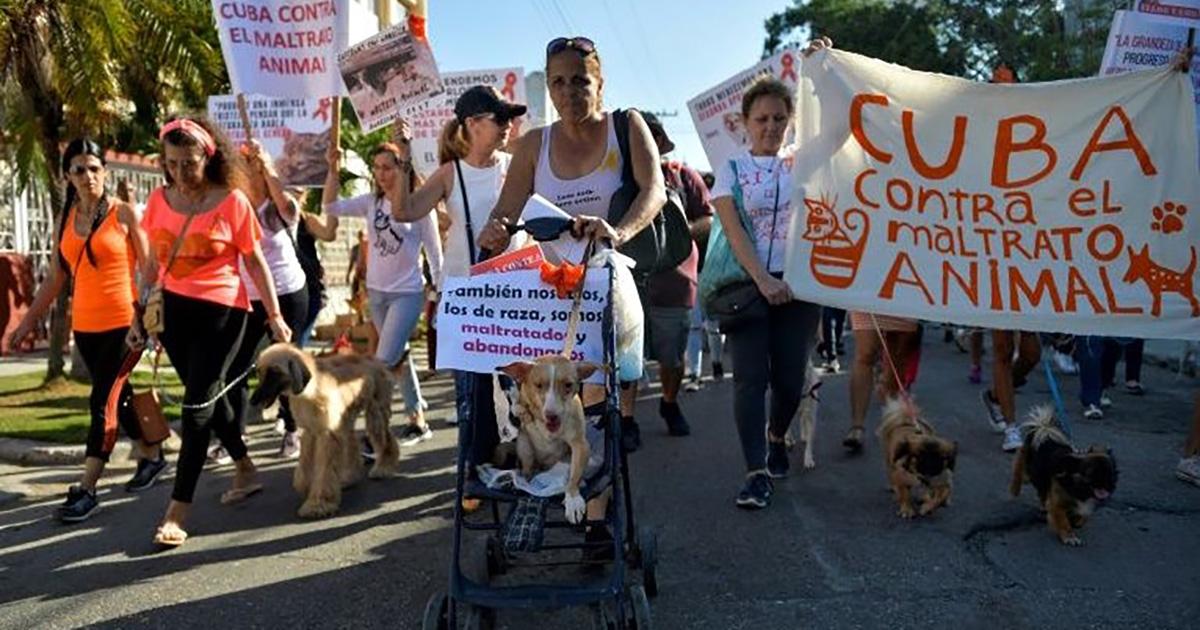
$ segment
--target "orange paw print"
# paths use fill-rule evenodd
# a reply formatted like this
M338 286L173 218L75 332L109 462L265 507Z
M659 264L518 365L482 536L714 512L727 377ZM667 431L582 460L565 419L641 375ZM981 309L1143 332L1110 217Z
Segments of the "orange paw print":
M1183 218L1186 215L1188 208L1184 205L1168 201L1159 206L1155 206L1152 211L1154 219L1151 226L1152 230L1166 234L1171 234L1182 231L1184 227Z

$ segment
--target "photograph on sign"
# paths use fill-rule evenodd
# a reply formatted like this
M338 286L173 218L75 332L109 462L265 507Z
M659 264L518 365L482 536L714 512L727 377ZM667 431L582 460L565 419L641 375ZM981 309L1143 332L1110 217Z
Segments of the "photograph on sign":
M330 141L332 99L300 99L247 96L245 100L253 138L259 142L271 157L281 182L287 186L318 187L323 185L328 168L326 155ZM234 144L242 144L246 139L246 131L237 108L236 97L232 95L215 95L208 98L208 117L222 128Z
M410 115L443 91L442 81L429 43L416 38L401 24L353 46L339 54L339 67L349 97L362 129L368 132L384 127L403 115Z

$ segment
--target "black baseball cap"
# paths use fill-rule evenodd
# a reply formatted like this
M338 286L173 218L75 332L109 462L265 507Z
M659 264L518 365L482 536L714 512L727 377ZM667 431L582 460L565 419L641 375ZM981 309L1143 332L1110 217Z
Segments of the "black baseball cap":
M662 138L663 149L662 154L671 152L675 147L674 143L670 139L658 117L654 114L650 112L642 112L642 116L653 138Z
M494 87L481 85L476 85L460 95L455 104L455 114L459 121L463 122L468 118L485 114L494 114L497 120L502 121L512 120L523 115L527 112L527 106L510 102L504 99Z

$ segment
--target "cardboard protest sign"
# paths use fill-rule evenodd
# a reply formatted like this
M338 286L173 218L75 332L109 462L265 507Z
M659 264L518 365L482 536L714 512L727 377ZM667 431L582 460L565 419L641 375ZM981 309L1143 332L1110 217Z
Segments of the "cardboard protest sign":
M454 107L459 95L478 84L494 87L507 100L522 104L527 103L523 69L518 67L506 68L441 73L443 91L423 108L408 117L412 135L414 165L421 174L428 176L439 166L437 147L438 139L445 124L455 117ZM519 137L525 116L514 121L509 137Z
M363 130L370 132L390 124L399 116L412 113L416 107L443 91L442 83L429 43L413 36L404 24L399 24L344 51L338 55L339 68L352 104Z
M710 164L715 169L738 152L750 146L741 115L742 94L753 82L764 75L774 76L794 89L797 83L802 57L797 50L787 49L741 72L713 88L702 93L688 102L688 108Z
M282 183L291 186L315 187L323 185L328 168L326 153L329 147L332 112L332 98L318 99L300 99L251 96L246 99L247 112L252 128L253 137L261 143L271 158ZM241 144L247 137L237 108L235 95L215 95L208 98L208 117L222 127L235 144Z
M1200 26L1200 0L1135 0L1135 12L1160 21L1172 21L1182 25L1195 27Z
M530 270L461 277L446 278L437 315L438 327L438 367L490 374L497 368L516 361L530 361L547 354L562 353L573 300L558 298L554 288L542 282L539 270ZM602 324L608 293L608 277L604 274L589 274L585 281L579 324L576 331L572 360L605 363ZM592 381L601 383L604 374L600 373Z
M1145 14L1125 11L1116 11L1100 68L1100 76L1107 76L1145 69L1161 67L1171 62L1177 53L1186 47L1189 34L1189 26L1155 19ZM1200 59L1193 58L1190 76L1192 81L1194 102L1200 120ZM1200 135L1200 126L1196 131ZM1200 0L1195 1L1200 7Z
M234 92L298 98L334 96L344 94L337 66L337 53L348 46L348 12L343 3L335 0L258 0L254 2L211 0L225 62Z
M915 71L843 51L819 51L807 60L798 101L799 148L795 156L793 201L797 211L790 226L785 280L800 299L862 311L992 328L1157 338L1200 339L1200 270L1198 266L1200 187L1191 85L1185 74L1164 70L1049 83L993 85Z

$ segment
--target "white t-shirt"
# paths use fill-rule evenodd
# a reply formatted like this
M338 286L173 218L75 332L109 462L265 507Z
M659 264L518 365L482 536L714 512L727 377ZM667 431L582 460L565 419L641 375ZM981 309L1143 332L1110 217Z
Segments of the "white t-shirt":
M435 286L441 285L442 251L435 215L431 213L416 222L408 223L396 221L392 216L390 202L372 193L338 201L325 206L325 211L337 216L356 216L365 218L367 223L368 245L366 284L368 289L394 293L423 293L424 283L420 261L420 252L423 247L429 260Z
M475 250L473 259L478 263L479 247L479 236L486 224L497 201L511 161L511 155L499 151L495 164L485 168L476 168L464 161L460 161L470 212L472 233ZM462 188L454 164L450 163L452 179L452 189L446 199L446 205L451 221L445 247L443 262L443 276L454 277L468 276L472 257L468 255L467 223L465 217Z
M776 157L752 156L747 149L736 155L718 168L712 195L713 200L723 197L733 198L734 193L734 162L741 193L740 205L751 219L756 252L769 273L780 273L784 270L788 231L792 215L790 185L795 146L782 148Z
M277 296L288 295L304 288L306 284L306 274L298 259L294 244L297 226L297 222L288 223L286 217L276 211L273 203L269 199L257 208L256 216L263 233L260 245L274 283ZM244 263L240 263L240 274L250 300L259 301L261 297L256 286L245 268Z

